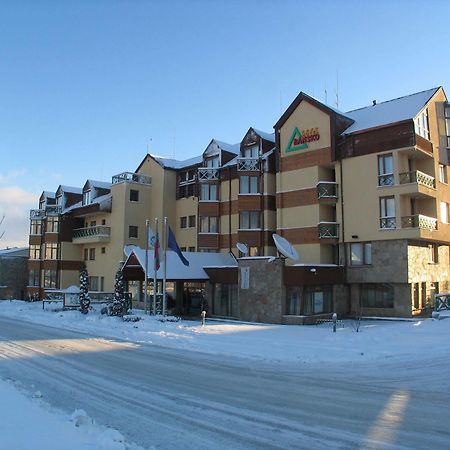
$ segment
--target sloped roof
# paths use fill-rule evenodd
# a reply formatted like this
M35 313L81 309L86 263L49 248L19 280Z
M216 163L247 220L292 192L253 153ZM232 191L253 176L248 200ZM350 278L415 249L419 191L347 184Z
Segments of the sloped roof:
M88 179L85 184L83 188L84 189L88 184L91 188L110 189L111 187L111 183L102 181Z
M150 154L150 156L158 162L162 167L172 169L179 169L195 165L201 163L203 159L201 155L182 161L174 159L159 156Z
M370 106L346 112L344 115L354 120L354 123L344 131L344 135L388 124L395 123L414 118L425 106L431 98L440 88L438 87L398 98L383 102Z
M48 198L52 198L53 200L56 196L54 192L47 191L43 191L41 195L41 199L43 197Z
M268 141L275 143L275 133L269 133L262 131L259 130L253 127L251 128L262 138Z
M93 199L90 204L83 205L83 204L82 200L64 209L62 213L64 214L74 210L79 209L84 207L88 207L92 205L96 205L97 204L101 206L110 203L112 199L112 195L111 193L107 193L107 194L102 195Z
M240 148L240 144L229 144L225 142L217 140L218 139L213 139L214 143L215 141L219 147L223 150L231 153L238 154L239 154Z
M0 258L10 258L21 257L28 258L28 247L12 247L14 248L10 248L0 249Z
M228 253L187 252L183 252L183 254L189 262L190 266L185 266L181 261L179 257L174 251L167 250L167 280L207 280L209 278L204 269L206 267L237 267L237 263L234 257ZM145 250L141 248L135 247L131 251L124 265L125 268L130 258L135 255L141 267L145 267ZM153 278L154 268L153 251L149 251L147 271L149 278ZM157 272L158 279L163 279L164 265L163 259L161 256L160 268Z
M61 185L60 185L57 190L57 192L61 190L62 191L66 193L82 194L82 188L69 186Z

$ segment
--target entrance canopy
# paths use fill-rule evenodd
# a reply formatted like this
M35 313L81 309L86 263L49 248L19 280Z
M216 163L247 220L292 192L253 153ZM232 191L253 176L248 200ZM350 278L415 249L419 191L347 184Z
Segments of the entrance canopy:
M205 270L209 268L237 268L237 262L233 255L229 253L186 252L182 252L189 262L189 266L185 266L175 252L167 250L167 271L166 278L171 281L182 280L208 280L209 277ZM134 246L131 248L125 248L125 252L128 256L122 269L126 278L131 279L144 279L145 255L145 250L139 247ZM148 256L147 275L148 279L152 280L154 276L154 254L153 250L148 250ZM164 272L164 264L162 252L161 253L160 267L157 273L157 279L162 279ZM136 277L139 271L139 278Z

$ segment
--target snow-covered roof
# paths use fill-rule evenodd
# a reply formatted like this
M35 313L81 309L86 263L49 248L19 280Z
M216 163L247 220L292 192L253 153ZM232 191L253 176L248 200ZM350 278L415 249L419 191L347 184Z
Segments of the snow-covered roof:
M179 169L195 165L201 163L203 159L201 155L182 161L174 159L159 156L155 155L149 155L153 157L162 167L172 169Z
M47 191L43 191L41 195L41 197L50 198L54 199L56 196L54 192Z
M185 266L181 261L179 257L174 251L167 250L167 280L205 280L210 279L204 270L205 267L237 267L237 262L231 254L227 253L188 252L183 252L183 254L189 262L190 266ZM132 248L130 253L124 266L126 266L128 261L134 254L138 260L141 267L145 267L145 250L139 247ZM147 271L149 279L154 277L154 266L153 251L149 251ZM164 263L161 253L160 268L157 272L158 279L162 279L164 271Z
M14 247L12 248L0 249L0 258L5 257L28 257L28 247Z
M61 185L60 185L57 191L62 191L66 193L82 194L82 188L69 186Z
M109 189L111 188L111 183L102 181L94 180L89 179L89 180L86 181L85 186L88 185L92 188Z
M235 157L228 162L222 165L221 167L228 167L232 166L237 165L238 156Z
M253 127L251 128L262 138L271 142L275 143L275 133L269 133L262 131L258 130Z
M89 204L84 205L82 201L80 201L74 204L69 207L64 209L62 213L64 214L82 207L98 204L102 205L106 203L111 202L112 196L111 192L106 194L102 195L93 199Z
M424 107L434 94L438 91L439 87L406 96L375 104L375 105L358 109L344 113L345 116L355 121L351 126L344 131L344 135L388 124L400 122L404 120L413 119Z
M240 150L240 144L229 144L225 142L214 139L214 142L223 150L231 153L238 154L239 154Z

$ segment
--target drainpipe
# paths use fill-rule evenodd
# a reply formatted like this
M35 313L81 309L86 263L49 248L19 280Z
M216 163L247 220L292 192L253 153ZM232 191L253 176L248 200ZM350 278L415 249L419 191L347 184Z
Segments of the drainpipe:
M262 251L262 255L263 257L265 253L264 250L265 243L264 234L265 225L264 216L265 212L264 203L264 175L262 153L263 149L262 148L262 139L260 136L260 155L258 155L259 160L260 164L260 171L261 181L260 186L261 190L260 197L260 202L262 210L261 219L261 235Z
M232 241L231 222L231 207L232 203L231 194L232 193L231 186L232 181L231 176L231 167L228 168L229 188L229 205L228 220L229 232L228 230L229 238L229 251L231 254L232 250Z

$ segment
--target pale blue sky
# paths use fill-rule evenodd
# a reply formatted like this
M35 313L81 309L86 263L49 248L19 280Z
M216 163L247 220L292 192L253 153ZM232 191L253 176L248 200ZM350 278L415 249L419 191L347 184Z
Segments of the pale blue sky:
M0 0L0 209L7 212L7 232L0 246L25 242L27 209L42 190L56 190L59 184L82 186L87 178L110 180L111 175L126 170L134 170L145 155L148 145L151 153L183 159L202 153L212 137L232 143L239 142L250 125L270 132L280 114L301 90L324 100L324 90L328 90L328 103L335 106L337 73L339 81L339 109L344 111L371 104L373 99L380 101L441 85L450 90L450 69L448 25L450 3L444 0L416 1L312 1L272 0L114 1Z

